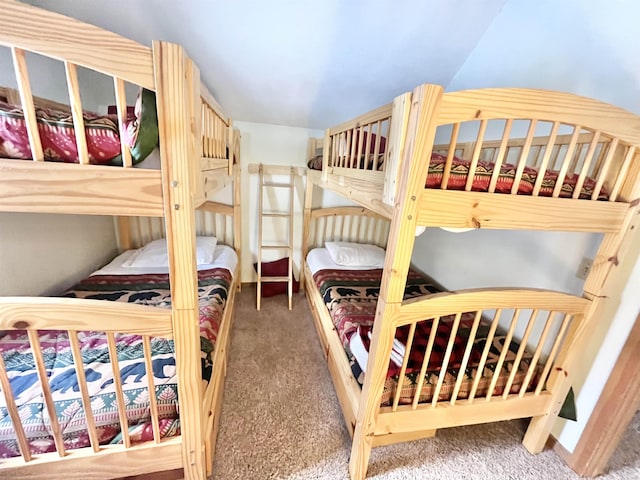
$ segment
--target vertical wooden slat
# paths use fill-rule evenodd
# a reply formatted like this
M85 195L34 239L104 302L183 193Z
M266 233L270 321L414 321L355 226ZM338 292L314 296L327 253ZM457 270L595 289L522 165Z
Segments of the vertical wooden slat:
M357 131L358 133L358 140L356 148L356 167L360 169L367 169L368 165L367 163L368 159L366 155L364 157L364 161L362 156L363 152L364 134L364 130L362 126L360 126Z
M374 170L378 170L377 166L380 153L381 136L381 122L379 119L376 124L376 139L374 149Z
M599 131L595 131L585 158L582 166L581 171L573 192L572 198L576 199L579 198L585 180L588 174L591 163L595 153L598 142L601 132Z
M554 145L556 140L558 130L560 125L559 122L553 122L551 130L546 146L545 151L542 158L539 166L537 175L532 194L534 196L538 196L546 173L548 164L552 154Z
M463 312L458 312L455 317L448 343L440 368L440 374L433 395L432 402L432 406L435 407L439 400L439 395L447 373L448 364L450 359L461 318Z
M99 445L93 412L91 406L91 400L89 395L82 356L76 331L67 331L68 334L72 352L76 374L81 394L82 403L86 419L86 425L93 451L97 453L99 450Z
M523 146L520 155L511 191L510 193L514 195L518 193L520 182L522 178L523 172L527 162L528 156L533 138L536 129L537 123L537 119L531 119L527 135Z
M482 310L478 310L475 315L474 322L470 331L466 347L460 366L453 392L450 401L450 405L455 405L460 388L465 376L466 369L470 355L474 345L476 333L479 326L482 315Z
M400 397L404 382L406 370L415 334L416 327L416 323L411 323L407 341L405 349L405 353L402 364L400 372L398 379L398 384L396 390L392 407L392 411L396 411L398 406ZM416 393L416 395L419 395L419 389Z
M340 142L340 135L338 135L336 139L336 136L331 136L331 141L330 145L331 151L329 152L330 154L330 162L329 166L333 167L334 166L335 166L338 161L339 150Z
M522 383L519 393L519 397L523 397L527 390L530 381L536 369L537 363L542 353L545 342L553 322L554 312L549 311L545 321L545 325L538 341L534 354L531 359L529 368Z
M72 114L77 148L78 152L78 162L84 165L89 163L89 157L86 139L85 130L78 78L77 75L77 68L75 64L65 61L65 66L69 95Z
M125 122L127 118L127 106L125 86L124 80L120 78L114 77L114 85L118 122L120 134L121 152L123 163L123 167L128 168L132 166L132 160L130 150L124 140L126 137L126 127Z
M476 170L482 148L482 146L487 125L487 120L483 119L480 123L478 133L475 144L471 162L469 166L469 170L465 187L465 191L471 191L473 184Z
M66 453L64 443L53 400L49 383L49 378L45 367L44 360L37 332L36 330L28 330L27 332L34 360L37 373L41 386L46 409L51 425L51 432L53 437L57 452L60 457L64 457Z
M0 389L4 396L7 409L15 432L22 457L25 462L30 462L32 458L29 445L21 420L20 416L10 384L3 357L0 355Z
M625 179L635 153L636 146L631 146L627 148L627 152L623 161L623 164L618 173L616 180L612 189L609 197L609 201L616 201L621 188Z
M367 138L364 151L365 157L368 162L371 158L371 170L376 170L377 161L377 157L371 154L371 148L372 128L372 124L367 124L366 129L366 134ZM367 163L365 168L369 168Z
M22 49L11 48L16 78L20 95L21 102L31 150L34 161L44 161L44 156L39 132L37 123L37 119L28 72L25 53Z
M492 398L494 390L499 379L503 364L509 349L518 320L521 312L520 309L515 309L508 331L505 337L504 343L493 374L491 382L486 395L486 399L488 402Z
M146 335L142 336L144 356L149 393L149 405L155 444L156 443L160 443L160 437L159 420L153 368L150 341L150 337Z
M353 128L348 131L349 135L349 159L347 164L348 168L354 168L354 166L357 166L357 160L355 157L356 155L357 143L355 140L356 134L356 130Z
M488 354L492 345L496 330L499 323L499 320L502 314L502 309L497 309L494 316L492 323L485 342L485 346L479 362L473 384L468 399L469 403L473 402L480 381L482 377Z
M450 176L451 167L455 153L457 141L458 136L460 127L460 122L453 124L447 156L446 161L443 172L443 176L441 184L441 189L446 190Z
M571 162L572 157L576 147L577 142L580 132L582 128L580 125L576 125L572 134L567 150L563 159L556 183L552 195L553 198L558 198L563 186L567 171Z
M591 200L597 200L604 183L608 174L611 164L612 160L617 149L619 140L618 138L614 138L609 145L606 154L599 170L595 186L592 195ZM605 148L603 144L603 149Z
M429 337L425 351L416 389L412 403L412 408L416 409L418 404L420 395L429 363L439 324L441 317L434 318L432 323Z
M117 405L122 437L125 448L129 448L131 446L126 409L118 360L117 349L114 332L107 332L107 342L115 389Z
M542 372L534 394L539 395L545 383L561 344L563 343L565 333L571 322L572 316L569 314L565 314L562 325L557 335Z
M506 399L509 395L510 390L519 369L520 363L527 346L529 337L536 321L539 312L537 309L532 311L524 333L522 337L516 356L511 367L511 372L507 381L503 394L503 398Z
M513 119L506 119L505 125L500 145L495 159L494 166L494 171L493 171L488 190L489 193L494 193L504 159L507 152L508 142L510 138L510 134L512 126Z

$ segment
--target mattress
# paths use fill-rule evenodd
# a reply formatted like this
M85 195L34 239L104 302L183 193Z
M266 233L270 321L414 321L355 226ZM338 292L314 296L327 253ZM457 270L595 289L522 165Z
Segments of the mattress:
M50 434L51 425L40 388L28 339L25 331L11 331L0 334L0 349L32 452L36 454L55 451L54 439ZM90 446L86 422L67 333L62 331L47 331L39 334L45 364L50 380L52 394L66 449ZM97 332L79 332L78 337L83 357L88 388L100 444L110 444L122 442L112 370L105 334ZM85 279L64 294L67 297L128 302L159 307L170 308L171 300L167 273L136 273L125 275L114 273L113 267L124 260L118 257L113 263ZM153 440L153 430L150 421L148 380L144 364L142 340L140 336L119 334L115 337L131 442ZM233 269L217 266L198 271L199 293L200 342L203 379L207 381L211 377L213 352L226 305L228 292L233 280L231 272L236 266L232 261ZM151 341L153 373L158 408L160 432L163 437L179 434L180 428L177 410L177 382L173 341L153 337ZM0 458L14 457L20 454L4 397L0 394ZM231 257L227 250L225 257Z
M325 269L314 272L314 281L327 307L348 359L354 377L362 385L365 374L362 367L366 365L370 335L372 330L382 274L382 269L364 270ZM467 398L477 375L481 375L475 396L486 396L501 353L505 347L505 336L498 331L492 339L488 357L482 372L478 371L479 362L490 330L490 323L482 318L477 331L473 349L465 369L464 376L457 398L462 399ZM427 319L418 323L402 385L399 404L411 403L416 393L425 350L435 320ZM440 366L452 332L454 315L439 319L432 353L419 396L419 402L431 402L440 374ZM462 315L460 323L455 335L453 349L438 399L443 402L451 398L475 316L473 311ZM398 390L403 351L403 347L407 345L409 325L397 329L381 402L383 406L391 404ZM438 292L438 288L415 271L409 270L404 298L406 299ZM512 341L509 345L493 394L498 395L502 394L510 375L519 346L516 341ZM511 392L518 392L526 375L532 355L526 350L520 362L511 387Z

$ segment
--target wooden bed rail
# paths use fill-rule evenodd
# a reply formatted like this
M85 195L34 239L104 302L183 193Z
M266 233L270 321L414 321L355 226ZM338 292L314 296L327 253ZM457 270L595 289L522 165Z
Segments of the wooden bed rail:
M81 396L91 446L73 450L77 453L84 451L98 453L106 449L99 445L98 431L87 380L87 370L83 360L79 336L81 332L99 332L105 336L115 388L117 406L124 446L113 451L132 448L122 386L121 372L116 347L116 334L142 335L144 359L144 368L147 378L149 391L155 392L151 352L151 337L172 338L172 311L132 304L71 298L9 297L0 299L0 328L8 334L16 329L27 333L48 418L51 423L51 431L58 457L62 458L68 455L52 394L54 389L53 384L59 376L50 377L40 339L39 332L66 330L73 358L73 370ZM10 459L2 468L13 466L18 468L38 459L32 455L23 423L15 399L17 393L11 383L3 358L0 354L0 388L17 437L22 460ZM161 440L157 399L155 394L149 396L149 406L155 444L160 444ZM46 464L42 464L41 474L46 471Z
M78 67L82 67L104 74L112 79L120 134L120 138L129 138L126 133L127 107L127 83L156 92L155 75L159 67L154 64L154 54L151 48L91 25L54 13L10 0L0 0L3 15L0 21L0 45L6 45L11 52L18 89L2 88L0 92L13 104L22 108L32 159L37 163L45 160L36 108L52 108L59 111L71 111L77 150L77 164L90 165L92 161L89 154L78 75ZM196 119L195 126L201 138L199 158L194 158L194 171L220 173L220 169L226 170L226 175L231 175L233 170L234 131L231 119L226 115L218 102L199 80L199 71L195 67L197 92L192 92ZM60 61L64 67L69 98L69 105L40 98L33 95L26 57L29 52ZM133 167L130 147L123 141L121 145L122 168ZM133 191L126 184L121 190Z
M397 329L403 329L407 338L391 406L382 410L395 412L402 405L411 410L422 408L428 403L432 409L442 405L471 404L476 400L487 402L512 398L522 399L528 396L548 396L539 405L546 407L566 392L569 386L560 387L566 376L558 374L565 368L562 362L583 317L593 303L584 298L558 292L533 289L483 289L435 294L404 302L391 322L385 328L392 330L386 338L404 338ZM420 365L418 374L414 362L415 388L409 388L407 370L410 358ZM424 428L440 428L432 423ZM417 332L422 332L419 342ZM391 344L385 348L391 352ZM484 345L480 354L479 345Z

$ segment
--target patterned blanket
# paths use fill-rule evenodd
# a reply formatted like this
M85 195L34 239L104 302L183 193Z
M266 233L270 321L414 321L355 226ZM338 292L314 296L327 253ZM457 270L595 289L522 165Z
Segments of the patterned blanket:
M314 280L326 304L344 348L353 373L360 384L364 382L364 375L350 348L350 341L353 334L361 335L362 342L368 351L370 334L372 330L382 273L381 269L361 271L321 270L314 275ZM400 397L400 404L412 403L416 390L427 344L435 319L427 319L417 323L415 335L403 381ZM419 402L428 402L432 400L441 370L442 363L448 343L453 331L454 315L439 319L433 347L419 397ZM451 399L475 317L474 311L463 314L454 337L454 344L438 399L444 401ZM468 397L477 374L482 351L485 347L490 328L490 323L482 319L478 328L457 398L463 399ZM477 387L476 396L486 395L501 353L504 349L505 336L497 331L491 344L488 356ZM439 292L438 288L415 272L409 271L404 299ZM519 345L513 340L509 345L493 394L502 395L511 372ZM399 385L400 366L390 360L381 405L389 405L393 400ZM511 392L518 392L527 372L532 355L525 351L513 381ZM410 328L408 325L397 329L395 338L406 347Z
M0 331L0 352L5 362L12 389L27 436L33 454L55 451L50 422L40 387L26 331ZM63 331L42 331L39 337L58 420L67 449L90 446L84 410L67 333ZM79 332L78 336L81 348L88 388L99 440L101 444L122 442L113 376L105 334L100 332ZM116 334L118 359L131 440L135 442L154 439L150 418L148 380L144 362L142 337L134 335ZM170 308L171 304L168 275L164 274L123 276L92 276L77 285L64 295L68 297L129 302L152 306ZM209 380L212 368L212 354L222 318L232 277L227 269L217 268L199 272L199 308L203 380ZM151 341L153 376L158 407L161 436L179 435L180 428L177 410L177 382L173 341L154 337ZM8 412L4 395L0 395L0 459L19 455L19 449Z
M447 190L464 190L470 170L471 161L454 157L447 186ZM442 181L446 164L446 156L438 153L432 153L424 188L440 188ZM477 164L472 185L472 191L487 192L495 167L495 163L479 160ZM495 192L500 193L510 193L516 176L517 166L509 163L505 163L500 166ZM518 195L531 195L533 191L539 173L537 169L529 166L525 166L518 188ZM554 170L546 170L541 185L539 196L552 196L554 190L559 177L559 172ZM568 173L564 178L559 194L563 198L571 198L577 185L579 176L574 173ZM579 196L580 199L591 199L596 183L595 178L585 177ZM322 156L317 156L308 161L308 168L315 170L322 170ZM608 200L608 193L603 186L598 193L598 200ZM359 161L347 167L364 169L364 154ZM384 155L380 155L375 170L383 170ZM372 159L373 155L370 155L367 164L367 170L373 170Z

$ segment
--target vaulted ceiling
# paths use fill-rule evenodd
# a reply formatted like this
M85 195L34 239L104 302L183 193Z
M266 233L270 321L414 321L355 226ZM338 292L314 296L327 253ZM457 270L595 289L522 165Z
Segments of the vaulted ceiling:
M182 44L201 70L203 80L229 114L237 120L314 128L323 128L390 101L395 96L425 82L447 85L463 64L507 0L395 0L318 0L314 1L284 0L30 0L29 3L97 25L148 45L155 39L166 40Z

